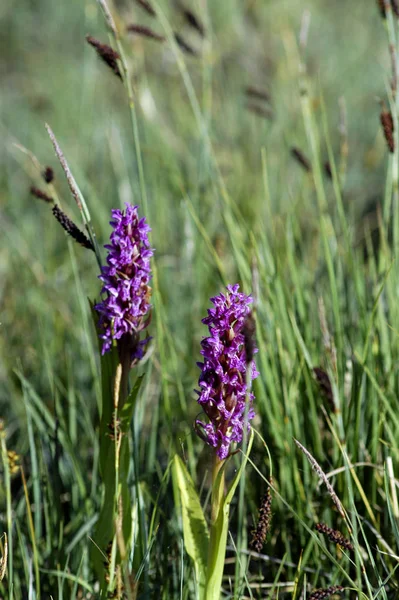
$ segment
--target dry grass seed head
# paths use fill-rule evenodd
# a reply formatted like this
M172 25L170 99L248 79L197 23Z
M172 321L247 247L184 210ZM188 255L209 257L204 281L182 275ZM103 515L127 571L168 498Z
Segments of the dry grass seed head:
M205 36L205 29L203 25L199 20L197 17L190 9L186 8L182 8L182 13L188 25L194 29L203 37Z
M55 204L52 210L53 214L56 219L67 233L76 241L83 247L94 251L94 248L91 242L86 236L66 214Z
M394 133L394 123L392 115L390 111L386 110L384 105L380 114L380 121L382 126L385 139L390 153L394 153L395 148Z
M311 172L312 169L310 161L300 149L296 147L292 147L291 150L291 154L294 159L298 162L298 164L302 166L306 172Z
M256 87L252 86L247 86L245 89L245 95L252 98L256 98L257 100L261 100L266 102L270 102L270 94L266 91Z
M47 166L44 170L42 174L44 181L48 184L50 184L54 179L54 172L52 168L53 167Z
M272 513L271 511L272 499L271 490L269 486L267 490L261 501L259 512L259 518L258 523L256 528L252 534L252 538L250 545L256 552L260 553L262 549L268 533L270 529Z
M331 498L338 510L341 516L346 519L345 511L342 504L330 483L329 482L327 477L315 459L310 453L299 441L294 438L295 443L305 456L313 469L326 486Z
M246 104L246 109L256 115L260 117L264 118L268 120L272 120L273 116L273 112L271 108L269 107L260 106L254 103L250 102Z
M144 9L147 13L149 15L153 17L157 16L156 15L156 13L154 9L148 1L149 0L136 0L136 3Z
M102 43L91 35L87 35L86 38L87 42L94 48L97 54L102 61L109 66L109 67L122 81L122 77L117 61L120 57L119 53L115 51L112 47Z
M136 24L131 24L126 27L126 31L129 33L140 35L156 41L163 42L165 41L165 37L158 34L148 27L142 25Z
M322 394L326 399L333 411L335 407L334 403L333 392L331 382L328 374L323 368L319 367L314 367L313 371L320 390Z
M309 597L309 600L323 600L328 598L334 594L343 591L344 588L341 586L331 586L327 588L318 589L311 593Z
M346 538L344 536L341 532L330 527L324 523L317 523L315 527L318 532L324 535L332 542L340 546L345 549L353 551L354 548L350 541Z
M193 47L188 44L180 34L176 33L174 34L175 40L180 49L185 53L192 56L197 56L197 52Z
M53 198L49 196L46 192L42 191L41 189L31 185L30 189L30 193L35 197L42 200L47 203L53 203Z

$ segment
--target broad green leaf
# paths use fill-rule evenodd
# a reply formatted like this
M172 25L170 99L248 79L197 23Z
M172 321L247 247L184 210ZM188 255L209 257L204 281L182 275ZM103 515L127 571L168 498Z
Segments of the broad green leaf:
M200 598L205 600L205 592L206 570L208 556L209 538L209 533L198 495L195 489L194 484L188 471L184 463L178 455L174 457L172 473L174 484L178 489L182 515L184 542L187 553L192 559L194 563Z
M128 479L130 464L129 426L133 413L136 400L144 377L140 376L136 381L120 413L120 426L122 437L120 448L118 485L116 479L116 448L115 439L111 437L108 425L112 420L113 409L110 414L108 407L104 407L100 430L101 434L100 447L101 470L104 487L104 497L96 529L95 542L103 552L114 537L114 525L117 514L117 498L120 493L123 509L122 526L123 536L127 550L129 550L132 527L130 493L128 485ZM100 577L104 572L104 559L96 548L92 554L98 559L96 563L100 572ZM105 421L105 414L109 416L109 421ZM112 402L109 397L108 402Z
M129 394L119 414L121 431L124 433L128 432L133 415L134 410L137 398L144 378L144 374L138 377L135 382L132 389Z
M102 399L99 439L100 445L100 456L99 461L104 493L101 508L94 538L96 544L92 550L92 558L102 585L104 584L104 558L103 554L114 539L115 531L115 522L118 512L117 501L121 498L122 508L122 523L123 539L128 553L130 548L132 528L130 491L128 485L128 479L130 464L129 428L138 394L143 380L143 376L138 377L118 414L114 415L114 382L119 359L117 350L114 346L110 351L101 357ZM117 457L117 446L115 436L113 432L115 417L117 420L118 428L122 435L119 452L119 473L116 469ZM96 327L98 318L92 306L93 321Z

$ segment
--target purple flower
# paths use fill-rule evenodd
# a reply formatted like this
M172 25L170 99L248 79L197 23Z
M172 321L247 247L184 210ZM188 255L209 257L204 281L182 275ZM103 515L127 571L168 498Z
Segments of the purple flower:
M253 393L247 394L247 368L249 368L251 380L259 376L252 355L247 365L247 360L245 326L251 312L250 307L252 300L250 296L239 292L239 284L227 286L227 293L211 298L214 308L208 309L208 316L201 321L208 326L210 335L201 341L204 363L197 363L201 370L199 381L198 401L209 419L209 423L196 420L197 433L210 445L217 448L217 454L221 460L227 457L231 442L242 442L246 402L249 401L247 416L248 424L255 414L252 405L254 397ZM253 346L251 355L258 350Z
M150 258L154 254L147 237L150 229L144 218L139 219L137 207L126 203L126 209L122 211L118 209L112 210L112 219L110 223L113 228L110 238L110 244L104 246L108 249L107 266L102 267L102 272L99 277L104 283L101 293L106 294L106 298L94 307L99 314L99 328L101 332L100 337L103 341L102 355L111 349L113 340L119 340L126 343L131 353L131 359L140 359L150 338L139 340L140 333L149 323L151 289L148 284L151 278Z

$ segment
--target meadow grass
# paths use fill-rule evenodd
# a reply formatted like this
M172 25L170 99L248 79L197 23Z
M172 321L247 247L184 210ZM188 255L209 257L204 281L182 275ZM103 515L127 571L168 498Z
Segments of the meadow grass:
M110 209L136 203L151 225L154 253L152 340L150 355L138 371L145 373L130 427L129 486L135 530L131 577L135 582L128 598L198 598L193 564L185 549L178 493L172 477L172 462L176 453L185 461L209 517L211 452L195 434L192 423L200 411L193 391L197 384L200 341L207 331L202 324L210 298L235 281L255 299L258 344L253 445L238 493L232 503L222 598L306 598L314 589L344 586L343 598L398 599L399 509L397 494L399 461L398 346L399 323L397 246L399 242L397 100L391 90L392 56L398 56L398 22L390 9L383 21L376 2L300 2L197 2L191 8L205 26L205 38L185 22L181 10L170 2L153 1L157 16L152 18L137 3L117 2L110 7L122 40L115 41L99 4L92 0L58 3L42 0L39 8L26 1L0 8L4 86L1 99L0 230L1 357L0 364L1 439L0 534L0 557L9 552L0 598L98 598L97 574L93 567L94 538L103 496L99 439L101 390L98 344L88 300L100 299L97 258L65 236L46 204L28 194L31 184L47 190L82 229L89 218L102 258L109 235ZM123 51L122 70L127 66L129 86L124 86L84 41L87 33ZM259 554L248 547L261 499L270 485L272 518L268 539ZM63 151L88 209L81 216L43 123L48 122ZM395 152L389 153L379 121L381 98L393 116ZM314 528L320 522L343 533L354 549L342 549ZM144 24L166 38L163 43L125 32L125 25ZM54 186L46 188L40 173L46 164L55 168ZM244 93L247 86L268 90L269 102ZM184 53L173 33L178 32L196 54ZM228 476L232 478L242 459L239 453L230 462Z

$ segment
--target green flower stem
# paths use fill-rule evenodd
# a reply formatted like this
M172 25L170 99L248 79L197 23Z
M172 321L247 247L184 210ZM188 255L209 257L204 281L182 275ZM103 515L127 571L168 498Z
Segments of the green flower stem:
M227 459L220 460L215 453L212 476L211 526L210 531L210 537L205 594L206 600L219 600L221 590L227 540L228 526L228 518L229 506L225 502L225 474L224 467ZM227 515L223 514L227 509Z
M225 478L224 469L222 472L222 467L224 466L225 460L220 460L215 453L212 476L212 498L211 513L212 525L216 522L224 495L224 490ZM217 483L219 474L220 475L219 480L220 478L219 484Z
M244 454L240 467L228 487L227 492L225 492L225 467L228 457L221 461L215 454L213 470L212 501L210 538L206 579L205 594L201 600L219 600L221 591L227 540L229 520L229 512L232 499L245 469L252 446L254 435L253 430L251 430L246 450Z
M118 549L116 566L123 568L123 564L129 551L129 541L124 534L127 533L130 538L130 526L127 532L123 522L126 520L126 514L130 514L130 496L127 481L126 473L121 473L121 468L122 446L124 453L129 449L129 441L127 435L123 435L120 425L120 415L128 396L128 385L130 368L131 366L130 353L128 348L122 347L120 353L120 361L117 366L115 375L114 390L114 413L113 417L115 448L115 509L116 513L115 526L115 532L117 537Z
M109 545L112 541L113 548L109 556L108 570L107 577L103 565L103 558L98 563L97 567L102 584L103 593L114 591L116 584L117 590L120 585L124 564L129 553L131 540L131 517L130 494L128 484L129 460L130 455L128 430L131 417L128 384L131 365L129 350L127 346L121 345L118 353L114 350L113 354L102 359L103 381L103 399L102 418L100 430L100 466L104 489L104 497L97 526L96 542L103 552L110 552Z

